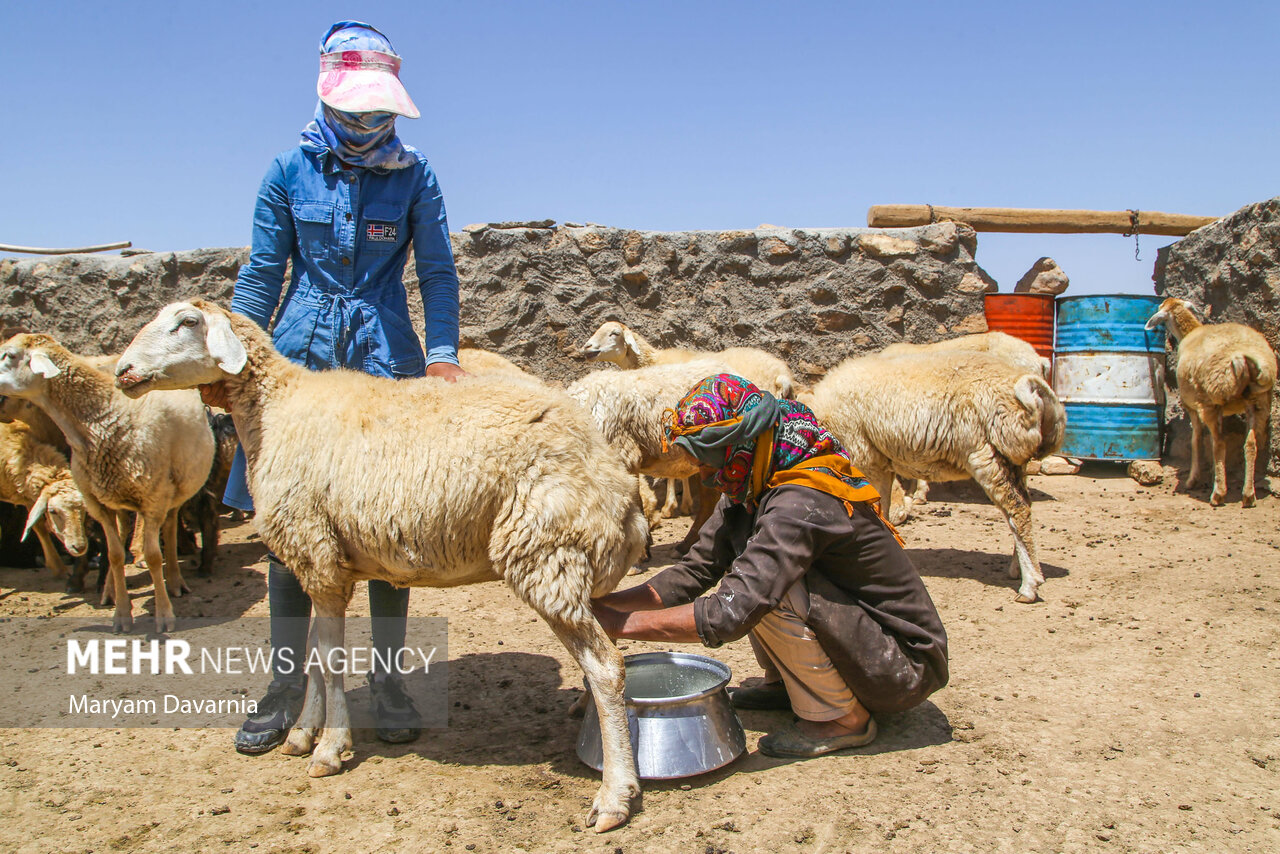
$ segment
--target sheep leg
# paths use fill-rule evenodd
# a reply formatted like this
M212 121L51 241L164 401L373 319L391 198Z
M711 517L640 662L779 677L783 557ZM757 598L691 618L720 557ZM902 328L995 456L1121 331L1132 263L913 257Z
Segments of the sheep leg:
M308 766L308 774L312 777L329 776L341 772L342 753L351 749L353 744L341 670L334 671L329 666L331 651L342 646L344 641L346 599L339 596L317 597L313 593L313 601L316 612L316 632L321 671L323 675L325 696L324 725Z
M40 544L42 551L46 568L51 569L55 578L61 578L67 575L68 570L58 554L48 529L45 519L40 519L32 528Z
M675 515L678 505L676 490L676 479L672 478L665 478L666 491L660 513L660 518L669 518Z
M595 620L588 615L578 620L566 619L547 613L548 609L531 602L547 622L584 672L599 715L604 758L602 781L585 823L602 833L625 823L630 816L632 802L640 797L640 788L631 743L623 693L625 670L621 655Z
M120 555L121 575L123 580L123 567L130 556L124 545L132 539L133 531L136 526L130 514L125 511L111 510L106 510L108 521L104 523L99 520L104 527L104 534L108 540L108 573L111 581L103 586L101 604L117 601L114 581L114 577L111 573L112 559L110 555L110 538L105 532L108 525L112 526L112 530L116 532L121 545Z
M102 527L107 543L107 556L109 571L108 583L104 585L101 603L105 605L109 597L114 601L113 632L127 632L132 630L131 602L126 587L124 571L125 552L123 540L118 523L119 514L115 511L106 508L86 493L84 497L86 510Z
M693 498L695 485L695 479L691 477L683 479L683 486L678 504L677 515L685 515L692 516L694 512L694 502Z
M314 748L316 739L325 721L325 705L323 676L313 668L308 668L306 674L306 689L303 707L296 723L281 748L281 752L287 755L301 756L310 754ZM318 643L316 622L312 620L305 655L309 659L311 650L316 649Z
M1002 512L1014 536L1015 547L1010 569L1010 576L1020 575L1021 581L1016 601L1020 603L1032 603L1038 600L1038 588L1044 581L1034 542L1030 498L1025 474L1019 467L1014 466L987 446L971 454L968 460L970 472L990 499Z
M1213 484L1210 500L1211 506L1219 506L1224 503L1226 492L1226 474L1225 467L1226 445L1223 433L1222 412L1220 407L1209 407L1205 415L1204 420L1210 435L1212 446L1214 471Z
M177 552L178 527L178 508L172 508L165 517L163 533L164 559L164 576L169 595L179 599L184 593L191 592L190 587L186 585L181 573L181 567Z
M139 514L139 526L141 530L143 551L147 567L152 579L155 610L156 632L162 633L176 629L176 619L166 585L161 553L160 534L160 523L153 518Z
M1191 452L1191 458L1190 469L1186 484L1189 489L1196 486L1199 480L1201 472L1201 451L1203 444L1204 423L1198 410L1193 406L1187 406L1186 410L1192 427Z
M1246 407L1245 415L1247 427L1247 432L1244 448L1245 468L1242 495L1242 506L1246 508L1256 506L1256 496L1254 470L1257 456L1257 430L1259 419L1258 409L1251 401Z

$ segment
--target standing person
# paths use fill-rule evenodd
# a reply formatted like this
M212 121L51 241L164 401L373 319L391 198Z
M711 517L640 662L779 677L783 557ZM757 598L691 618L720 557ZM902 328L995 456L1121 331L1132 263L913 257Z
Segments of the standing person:
M592 601L598 619L611 637L719 646L747 635L765 675L763 685L735 690L731 696L738 708L793 710L799 722L760 738L759 751L771 756L810 757L868 744L877 736L872 712L910 709L948 682L946 635L931 599L896 535L875 509L877 494L851 462L842 446L803 403L776 399L740 377L722 373L704 380L679 402L666 429L666 439L696 459L707 486L724 493L693 549L678 563L643 584ZM719 583L714 594L699 596Z
M346 368L393 378L433 376L452 381L464 373L457 363L459 292L441 191L424 154L400 141L395 130L395 117L418 118L420 113L397 77L401 61L388 38L367 23L340 20L322 38L315 118L302 132L300 144L275 157L262 183L254 211L251 256L238 277L230 307L268 329L274 316L273 343L284 356L311 369ZM305 649L312 603L293 574L270 554L268 580L274 672L269 690L235 736L235 747L243 753L264 753L281 743L300 712L303 698ZM376 658L370 682L379 739L390 742L412 741L420 733L420 719L396 674L386 673ZM384 662L404 645L409 591L375 579L368 584L374 644ZM425 316L426 355L411 325L402 275L410 247L414 254ZM243 453L238 451L224 501L235 508L252 511ZM218 403L216 390L206 390L206 402ZM293 269L285 290L286 263Z

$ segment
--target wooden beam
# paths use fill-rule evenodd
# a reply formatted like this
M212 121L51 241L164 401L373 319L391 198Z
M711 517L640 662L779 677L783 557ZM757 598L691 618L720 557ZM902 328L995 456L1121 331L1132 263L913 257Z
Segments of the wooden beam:
M962 222L981 232L1046 233L1104 233L1133 234L1136 215L1137 232L1146 235L1182 236L1219 218L1213 217L1173 214L1147 210L1115 211L1001 208L951 207L923 205L875 205L868 210L868 226L882 228L919 226L939 221Z
M131 240L108 244L75 248L49 248L29 247L0 244L0 251L16 253L51 255L86 253L97 252L128 248L132 246Z

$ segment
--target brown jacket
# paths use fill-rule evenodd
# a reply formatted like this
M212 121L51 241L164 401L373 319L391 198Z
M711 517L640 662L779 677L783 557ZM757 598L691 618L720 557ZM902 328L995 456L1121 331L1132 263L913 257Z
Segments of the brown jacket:
M763 494L754 513L723 498L701 530L699 539L683 561L657 575L649 582L667 607L688 603L718 583L716 591L695 600L696 631L706 646L713 648L745 636L763 616L776 607L790 587L803 576L811 601L807 622L842 677L861 702L873 711L897 711L912 707L948 682L946 632L920 577L904 550L868 504L857 503L851 516L842 500L805 486L782 485Z

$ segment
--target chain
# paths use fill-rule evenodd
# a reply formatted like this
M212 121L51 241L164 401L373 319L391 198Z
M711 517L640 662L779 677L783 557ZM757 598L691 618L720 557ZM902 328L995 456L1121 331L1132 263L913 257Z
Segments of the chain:
M1140 212L1136 209L1131 209L1128 211L1130 219L1130 230L1124 234L1125 237L1132 235L1135 241L1135 261L1141 261L1140 252L1139 234L1140 230Z

